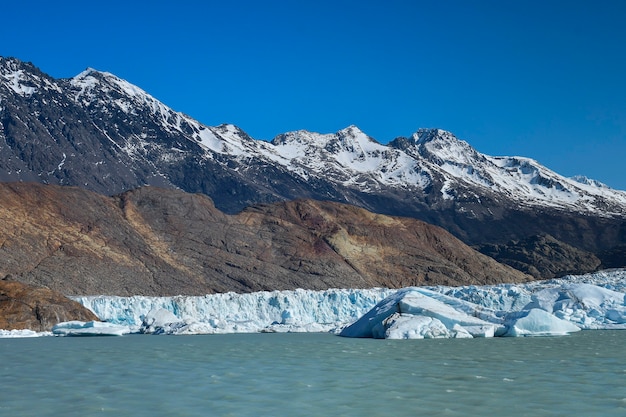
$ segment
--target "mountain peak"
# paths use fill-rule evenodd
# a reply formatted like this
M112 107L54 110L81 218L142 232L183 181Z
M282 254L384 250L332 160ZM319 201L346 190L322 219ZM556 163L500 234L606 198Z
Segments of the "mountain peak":
M336 134L340 141L346 142L346 140L359 143L362 145L369 144L373 144L380 145L377 141L362 131L361 129L354 125L351 125L347 127L338 131Z
M277 145L295 144L295 143L311 145L322 147L326 147L331 143L339 143L343 144L350 143L370 143L379 144L374 139L370 137L355 125L351 125L334 133L328 133L326 134L308 131L303 129L284 133L276 136L270 143Z
M427 159L439 165L449 162L456 164L472 164L478 159L482 159L482 154L479 153L465 141L458 139L455 135L448 131L436 128L422 128L417 131L409 138L403 137L399 137L390 142L389 146L403 151L410 155L422 157Z
M468 146L470 145L459 139L452 133L446 130L441 129L437 128L420 128L411 137L416 145L420 145L437 142L441 144L447 144L449 145L454 144L456 145L461 144L465 144Z
M0 86L2 84L14 93L20 96L28 98L42 89L46 90L51 89L59 91L58 86L54 85L54 80L42 72L30 62L23 62L16 58L9 57L9 58L0 57Z
M88 92L98 84L101 88L107 91L113 89L132 97L137 96L148 96L148 93L136 86L118 77L111 73L97 70L92 68L88 68L70 80L70 84L74 87L80 89L82 93Z
M451 132L438 128L420 128L411 136L415 141L419 143L425 143L433 141L438 139L451 138L456 138Z
M350 125L347 127L342 129L337 132L339 134L346 134L354 136L358 135L365 134L362 130L355 125Z
M91 67L87 67L86 69L74 77L74 78L79 79L85 78L85 77L90 75L94 73L98 73L99 72L95 69Z
M32 63L23 61L13 57L4 57L0 56L0 74L4 74L7 71L26 70L36 72L34 71L40 72Z

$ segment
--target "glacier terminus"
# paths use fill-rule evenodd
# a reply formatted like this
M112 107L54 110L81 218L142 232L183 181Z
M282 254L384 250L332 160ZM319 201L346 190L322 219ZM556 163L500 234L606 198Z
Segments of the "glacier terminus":
M127 297L95 296L73 297L107 323L101 324L74 322L59 323L52 332L59 335L125 334L130 333L159 334L208 334L274 332L330 332L347 337L363 337L403 339L542 336L564 335L582 330L626 329L626 269L522 284L505 284L489 286L437 287L414 287L397 290L382 289L310 291L306 290L262 292L243 294L228 293L194 297Z

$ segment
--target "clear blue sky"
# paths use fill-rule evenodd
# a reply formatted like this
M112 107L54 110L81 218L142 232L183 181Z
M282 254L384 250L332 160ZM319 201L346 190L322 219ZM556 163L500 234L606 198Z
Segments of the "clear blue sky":
M330 133L354 123L383 144L398 136L407 136L423 126L447 129L485 154L529 156L565 176L582 174L626 191L626 0L501 1L378 1L274 0L240 1L121 1L15 1L1 6L0 54L32 62L43 71L57 78L72 77L87 67L111 72L142 88L166 104L208 125L234 123L257 139L269 139L282 132L299 129Z

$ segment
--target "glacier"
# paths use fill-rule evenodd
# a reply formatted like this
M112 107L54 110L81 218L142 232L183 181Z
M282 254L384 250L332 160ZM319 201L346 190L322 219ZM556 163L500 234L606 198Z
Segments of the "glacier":
M91 310L102 320L112 324L126 326L134 333L167 334L207 334L230 333L275 332L328 332L355 321L380 301L397 291L383 288L365 289L332 289L324 291L317 291L300 289L289 291L265 291L253 293L225 293L202 296L150 297L85 296L72 298Z
M331 332L342 336L398 339L545 336L564 335L581 330L606 329L626 329L626 268L522 284L505 284L485 286L438 287L414 287L399 289L350 289L271 291L241 294L227 293L196 296L155 297L79 296L71 297L94 312L104 323L67 322L58 324L50 334L65 336L142 334L171 334L175 335L271 332ZM32 332L0 331L0 337L34 336Z
M230 293L209 295L198 297L180 296L174 297L133 297L87 296L74 298L103 320L114 325L128 326L129 332L156 334L204 334L249 332L334 332L344 336L397 338L514 336L567 334L581 329L626 329L626 269L523 284L505 284L489 286L437 287L415 287L396 290L379 288L371 289L337 289L322 291L302 290L262 292L243 294Z

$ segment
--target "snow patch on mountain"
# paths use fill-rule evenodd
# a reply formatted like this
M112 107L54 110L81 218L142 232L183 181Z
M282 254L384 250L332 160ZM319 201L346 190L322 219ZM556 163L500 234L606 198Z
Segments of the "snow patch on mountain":
M177 113L138 87L107 72L102 72L89 68L70 80L70 85L75 89L74 100L80 102L85 106L91 105L94 101L101 100L103 93L123 112L132 114L136 108L140 108L149 107L154 115L159 115L166 124L172 124L169 119Z
M430 174L421 168L418 163L403 152L378 143L355 126L350 126L333 134L320 134L303 130L285 133L273 139L274 150L281 158L276 161L285 163L285 168L295 172L304 168L317 176L328 177L344 185L364 187L368 192L377 189L382 185L399 186L408 186L424 188L430 184Z
M452 133L439 129L420 129L409 140L410 145L405 151L433 171L439 172L443 177L442 195L446 198L453 198L454 190L466 186L476 187L484 193L491 194L495 193L500 194L524 206L539 206L584 212L595 212L601 215L604 209L606 215L619 215L626 212L626 192L614 190L596 181L579 178L569 179L550 170L530 158L518 157L493 157L478 152L466 142L458 139Z
M30 96L36 92L37 88L29 85L24 75L23 70L18 70L11 73L0 75L7 81L6 85L10 88L16 93L26 97Z

